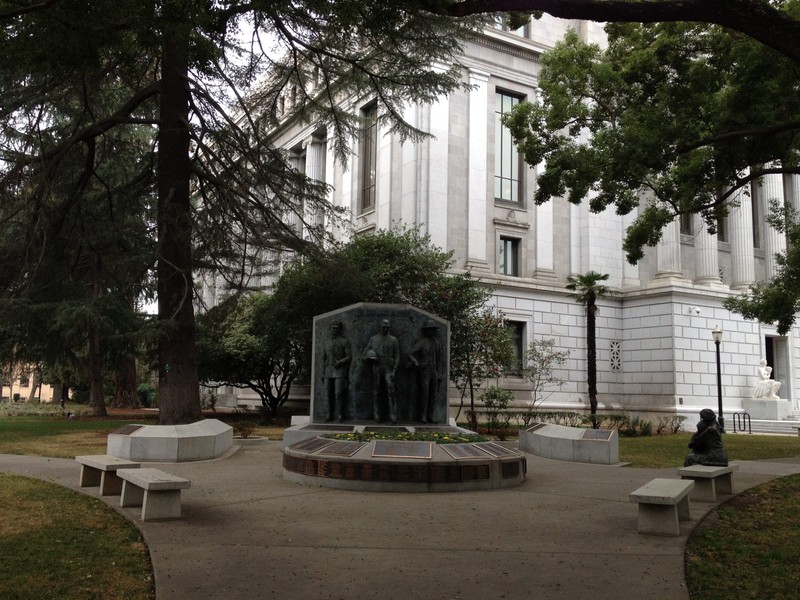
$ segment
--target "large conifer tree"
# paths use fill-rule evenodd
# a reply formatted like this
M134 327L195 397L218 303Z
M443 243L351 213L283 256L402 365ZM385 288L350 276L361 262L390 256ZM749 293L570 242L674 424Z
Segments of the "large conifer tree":
M122 4L110 1L60 0L48 2L0 2L0 52L6 59L0 78L0 225L13 223L21 245L19 260L3 268L1 285L5 296L18 296L30 287L31 275L42 266L36 257L48 243L44 215L56 188L74 188L69 200L77 206L85 200L79 182L96 177L100 158L90 150L101 140L123 129L150 132L157 193L157 239L155 258L159 308L159 392L162 423L191 422L201 417L194 341L193 268L209 266L223 269L243 238L251 248L311 251L314 247L287 226L286 214L304 215L307 205L324 205L325 188L291 169L285 154L273 146L269 134L284 121L320 124L332 132L329 142L338 157L345 157L360 126L359 115L348 112L341 101L347 98L377 98L380 121L406 140L423 135L400 119L406 102L428 102L460 85L461 77L456 63L460 40L471 31L472 22L425 13L414 3L356 0L281 2L158 0ZM101 105L92 100L111 81L119 97ZM238 45L235 36L240 26L254 32ZM78 169L68 158L82 152L86 159ZM277 110L289 96L285 112Z

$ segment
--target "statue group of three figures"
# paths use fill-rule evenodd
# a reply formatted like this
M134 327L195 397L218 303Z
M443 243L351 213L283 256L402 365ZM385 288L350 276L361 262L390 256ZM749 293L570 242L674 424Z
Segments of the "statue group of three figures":
M379 332L372 336L361 354L361 359L372 371L372 410L375 423L382 422L381 397L386 396L390 421L394 424L398 421L396 380L401 361L401 351L398 339L390 333L390 319L382 319ZM422 334L415 342L408 356L409 363L416 369L418 385L418 420L423 423L436 423L434 411L439 389L443 382L443 368L446 360L443 345L437 336L438 326L432 319L427 319L422 325ZM342 321L334 320L330 325L330 337L324 341L322 354L323 368L322 380L325 384L325 395L327 402L327 422L335 420L341 422L346 419L345 408L352 358L351 342L343 335Z

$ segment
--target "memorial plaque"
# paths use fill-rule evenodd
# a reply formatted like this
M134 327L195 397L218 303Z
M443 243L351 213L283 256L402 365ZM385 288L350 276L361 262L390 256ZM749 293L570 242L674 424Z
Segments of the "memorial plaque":
M490 470L488 465L464 465L462 468L462 480L466 481L485 480L490 478Z
M290 446L290 449L295 450L313 453L334 443L334 440L317 437L307 439L296 443Z
M372 455L373 457L396 458L431 459L432 455L432 442L406 441L382 440L375 440Z
M303 430L313 430L329 432L353 432L353 427L349 425L340 425L334 424L330 425L326 424L311 424L305 426L300 429Z
M143 427L142 425L126 425L117 429L112 432L114 434L125 435L129 435L134 432Z
M502 479L515 478L519 477L520 471L520 464L517 460L512 462L505 462L501 464Z
M400 432L404 432L409 431L404 427L394 427L372 426L368 426L364 428L364 432L384 434L392 434Z
M498 458L518 456L520 454L516 451L505 447L492 442L485 442L481 443L475 443L474 446L479 448L483 451L491 456Z
M595 429L587 429L584 433L582 439L587 440L597 440L606 441L610 439L612 432L611 430Z
M332 444L319 451L319 454L343 456L352 456L359 451L362 447L366 445L366 442L338 441L333 441Z
M536 430L545 426L547 424L543 423L536 423L524 431L531 432L532 432Z
M465 443L461 444L442 444L441 448L453 458L457 460L461 459L476 458L485 458L485 452L475 447L475 445L471 443Z

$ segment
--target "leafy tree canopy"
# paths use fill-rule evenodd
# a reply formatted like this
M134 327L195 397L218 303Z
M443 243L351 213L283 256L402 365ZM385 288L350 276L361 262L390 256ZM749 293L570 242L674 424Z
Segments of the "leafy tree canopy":
M205 380L248 386L267 397L265 382L272 376L272 388L288 393L287 378L291 382L311 370L313 316L359 302L410 304L449 320L451 324L451 375L455 380L470 377L475 388L490 375L499 376L501 367L512 360L508 333L502 326L502 320L485 311L485 304L492 291L468 273L451 273L452 254L431 245L429 238L415 229L377 231L374 235L358 236L350 242L337 245L324 255L301 260L288 268L278 281L272 295L254 294L242 299L235 296L200 317L199 337L201 376Z
M461 72L457 65L460 45L480 20L459 20L425 11L418 3L352 0L314 0L269 2L152 0L132 4L88 0L0 1L0 54L5 58L0 75L0 226L11 230L21 246L19 260L3 265L3 289L18 293L43 265L38 256L54 243L50 219L43 218L56 195L67 205L82 208L86 181L103 181L100 172L116 155L95 150L112 145L107 140L144 135L148 141L131 163L150 166L129 180L156 190L157 206L152 231L158 232L151 263L155 264L159 305L159 390L161 423L178 423L200 419L194 346L193 277L194 268L213 268L235 279L238 254L287 248L311 254L325 231L306 222L307 238L289 226L289 214L303 219L313 205L332 210L325 200L326 188L292 167L286 152L276 147L272 135L288 122L328 131L328 144L340 159L346 155L362 124L350 100L376 101L380 123L408 140L425 135L401 119L405 102L428 102L461 86ZM78 241L93 237L94 231L73 230Z
M665 23L652 25L608 24L608 49L584 43L573 32L542 58L543 68L539 81L543 94L542 104L521 103L506 120L529 165L544 163L534 198L538 204L563 195L576 204L588 197L591 211L599 212L611 206L624 215L639 207L638 217L629 229L623 245L632 264L643 258L644 246L653 246L661 239L662 228L679 214L701 212L710 231L715 232L717 219L725 215L737 191L768 172L800 173L800 99L794 91L800 83L800 65L755 42L717 27L685 23Z

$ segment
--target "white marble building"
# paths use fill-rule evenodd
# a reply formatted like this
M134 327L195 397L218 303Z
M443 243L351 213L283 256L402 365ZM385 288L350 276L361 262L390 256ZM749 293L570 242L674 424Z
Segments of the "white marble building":
M722 328L721 377L726 417L740 410L751 395L760 357L766 358L780 382L787 409L797 409L800 392L794 366L800 363L800 340L795 332L779 337L774 327L740 318L721 307L724 299L775 273L774 253L785 248L785 239L764 221L768 198L781 198L800 209L800 177L771 176L742 199L715 236L709 235L698 218L677 221L667 228L662 242L635 267L626 262L622 248L623 234L631 219L613 213L591 214L586 204L577 207L562 199L537 207L531 201L536 185L536 170L523 165L497 116L517 101L537 99L538 56L573 27L585 40L603 43L603 27L591 22L559 20L546 16L515 32L493 29L468 44L463 60L463 76L473 89L452 94L431 105L406 107L407 120L436 136L424 142L402 144L390 133L372 128L344 167L335 163L326 145L326 131L289 129L281 133L281 145L294 152L296 167L332 185L331 202L352 212L352 231L341 235L362 235L401 224L418 224L437 246L454 250L458 269L467 269L497 288L492 301L519 333L521 348L535 338L554 338L572 353L562 376L567 383L547 401L545 408L583 409L587 406L584 308L565 295L566 277L592 270L608 274L616 296L600 302L597 324L599 409L665 415L679 413L695 417L701 408L717 406L716 361L711 329ZM500 384L516 391L521 406L529 397L527 384L519 378L506 378ZM353 99L351 109L367 116L374 110L373 98ZM458 405L457 392L451 391L451 404Z

